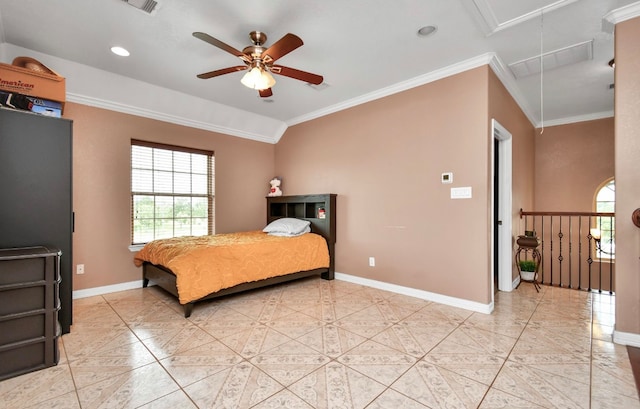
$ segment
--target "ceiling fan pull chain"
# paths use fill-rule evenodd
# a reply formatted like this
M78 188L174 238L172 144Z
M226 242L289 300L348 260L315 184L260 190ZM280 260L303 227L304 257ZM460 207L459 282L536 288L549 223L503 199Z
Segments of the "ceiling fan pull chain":
M544 130L544 52L543 54L544 46L544 9L541 10L540 45L540 100L541 122L541 129L540 134L543 134Z

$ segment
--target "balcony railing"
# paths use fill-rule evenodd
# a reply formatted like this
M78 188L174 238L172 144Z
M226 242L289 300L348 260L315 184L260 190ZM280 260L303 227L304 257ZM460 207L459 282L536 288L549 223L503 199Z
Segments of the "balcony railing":
M541 284L591 291L591 290L606 291L613 295L615 284L615 213L582 212L527 212L521 210L520 214L524 230L535 231L540 241L539 250L542 256L538 279Z

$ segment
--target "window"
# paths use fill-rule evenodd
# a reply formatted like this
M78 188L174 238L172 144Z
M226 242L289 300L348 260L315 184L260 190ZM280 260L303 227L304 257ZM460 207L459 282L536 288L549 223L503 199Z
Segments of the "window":
M594 228L598 229L601 237L596 249L598 257L604 259L615 259L615 218L608 216L597 216L595 219L595 224ZM595 211L600 213L609 212L613 213L615 210L615 180L612 179L607 182L598 190L596 194Z
M136 140L131 140L131 197L132 219L132 244L142 244L157 239L193 235L202 235L213 234L213 181L214 157L213 152L153 143Z

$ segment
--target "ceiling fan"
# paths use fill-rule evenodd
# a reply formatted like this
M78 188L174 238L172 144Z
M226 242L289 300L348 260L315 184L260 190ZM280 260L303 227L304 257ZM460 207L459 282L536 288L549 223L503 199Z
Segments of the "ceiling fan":
M205 33L194 31L193 36L238 57L243 61L244 65L225 68L204 73L197 75L198 78L205 79L239 71L249 70L241 80L242 84L250 88L258 90L260 97L269 97L273 95L271 88L276 82L271 73L282 75L316 85L323 83L322 76L292 68L274 64L275 61L303 45L303 41L296 35L288 33L268 48L263 47L267 39L266 33L258 31L253 31L248 35L253 44L240 51Z

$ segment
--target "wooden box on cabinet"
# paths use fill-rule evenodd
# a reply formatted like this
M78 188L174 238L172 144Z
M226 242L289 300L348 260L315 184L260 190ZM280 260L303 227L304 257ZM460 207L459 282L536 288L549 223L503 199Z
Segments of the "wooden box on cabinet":
M0 249L0 363L0 380L36 370L56 365L59 359L58 339L61 334L61 328L57 318L60 305L58 286L60 282L60 250L43 247L29 247L25 248Z

